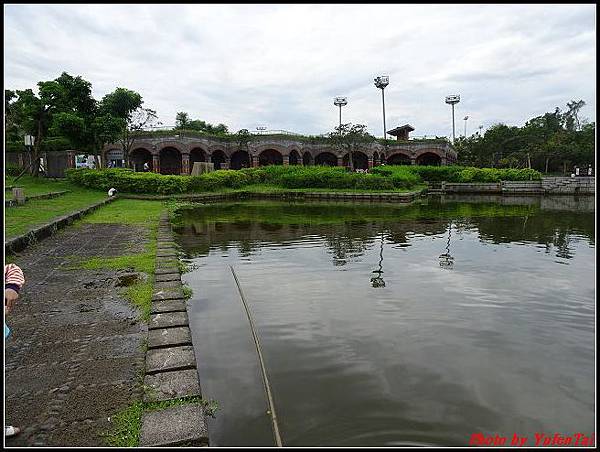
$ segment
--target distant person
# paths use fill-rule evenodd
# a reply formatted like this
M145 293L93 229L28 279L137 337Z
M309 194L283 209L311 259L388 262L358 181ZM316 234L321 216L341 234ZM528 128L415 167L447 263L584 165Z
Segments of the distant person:
M112 160L108 162L107 167L108 168L113 168L113 164Z
M575 169L575 174L577 178L580 174L580 170L579 167L576 166Z
M13 308L19 296L20 289L21 289L25 282L24 276L21 268L14 264L8 264L4 266L5 292L5 318ZM17 435L22 430L18 427L10 426L5 425L5 437L11 437ZM10 328L6 325L6 319L4 324L5 340L10 336Z
M95 169L95 164L94 159L92 155L89 155L87 159L87 167L91 169Z
M143 166L143 170L144 172L148 172L150 169L148 162L144 162Z
M591 164L588 167L588 176L592 176L593 172Z

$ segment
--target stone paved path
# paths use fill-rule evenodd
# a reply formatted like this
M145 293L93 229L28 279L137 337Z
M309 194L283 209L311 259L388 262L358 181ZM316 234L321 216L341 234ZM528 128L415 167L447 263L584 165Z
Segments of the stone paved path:
M101 434L111 428L109 417L142 397L140 373L144 370L143 340L147 337L147 325L140 321L138 311L119 294L118 277L124 271L67 269L74 264L74 258L105 257L141 252L148 239L148 231L133 226L112 224L84 224L80 227L71 226L21 252L14 260L24 271L26 282L17 305L6 320L13 331L5 343L5 415L7 424L19 426L23 429L20 435L6 440L6 446L103 446Z

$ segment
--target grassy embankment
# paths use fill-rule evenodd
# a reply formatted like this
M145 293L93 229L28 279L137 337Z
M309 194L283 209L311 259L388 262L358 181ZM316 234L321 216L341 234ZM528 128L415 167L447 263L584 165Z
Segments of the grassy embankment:
M24 233L33 228L49 222L54 219L93 204L107 197L106 192L75 185L63 180L56 180L41 178L34 178L30 176L23 176L15 185L24 188L25 196L67 190L70 192L55 198L34 200L27 201L24 205L5 208L5 238L10 238ZM5 186L14 185L12 177L5 177ZM12 192L5 189L5 197L12 198Z

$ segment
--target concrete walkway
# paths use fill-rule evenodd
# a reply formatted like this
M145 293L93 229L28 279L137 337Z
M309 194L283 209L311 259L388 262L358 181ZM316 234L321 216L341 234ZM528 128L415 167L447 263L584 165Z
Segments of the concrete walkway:
M79 259L113 256L141 252L148 239L148 231L133 226L110 224L84 224L80 227L70 226L49 238L29 247L14 260L24 271L26 282L17 305L6 320L13 332L5 342L5 418L7 424L22 427L22 433L6 440L6 446L103 446L102 434L113 427L108 418L142 397L141 376L144 369L143 341L147 335L147 326L139 320L138 312L119 293L119 277L124 271L67 269Z

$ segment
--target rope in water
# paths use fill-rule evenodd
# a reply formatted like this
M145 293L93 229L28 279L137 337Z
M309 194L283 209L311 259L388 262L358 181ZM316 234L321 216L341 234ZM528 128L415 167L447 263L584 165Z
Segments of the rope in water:
M272 425L275 442L278 447L282 447L282 442L279 431L274 403L267 374L258 337L256 331L254 323L248 306L239 281L232 265L230 267L231 271L235 280L241 299L247 314L248 319L250 324L251 330L256 347L260 363L264 386L268 402L269 408L268 414L270 414L272 421Z

